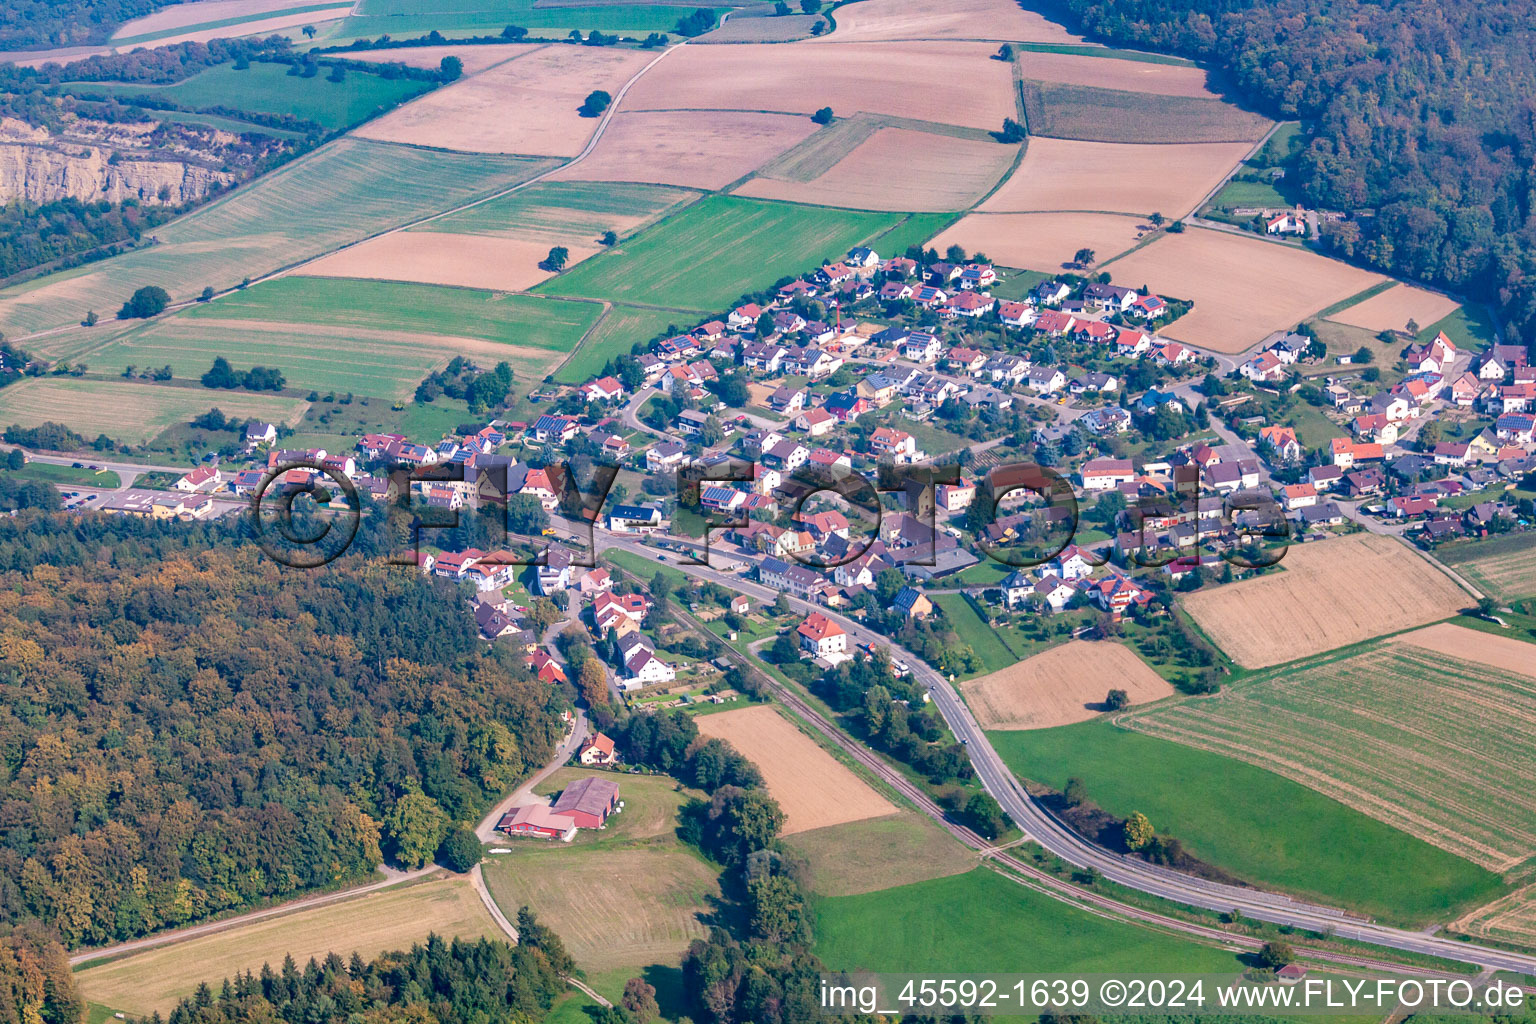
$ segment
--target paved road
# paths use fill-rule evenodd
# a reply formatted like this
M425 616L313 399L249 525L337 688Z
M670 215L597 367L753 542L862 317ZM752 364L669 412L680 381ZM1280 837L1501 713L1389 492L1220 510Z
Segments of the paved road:
M1536 969L1536 957L1372 923L1339 909L1299 901L1282 895L1206 881L1094 846L1066 827L1030 796L1003 762L949 680L901 646L828 609L790 597L791 604L802 611L819 610L847 630L852 641L888 646L895 657L905 660L928 689L935 704L956 736L967 746L979 779L1019 826L1041 846L1077 867L1093 867L1108 880L1176 902L1217 911L1239 910L1246 917L1323 932L1384 947L1442 957L1483 966L1529 973ZM683 571L764 601L773 601L780 593L736 576L699 566L677 565ZM620 548L655 560L656 552L635 541L597 533L598 549Z

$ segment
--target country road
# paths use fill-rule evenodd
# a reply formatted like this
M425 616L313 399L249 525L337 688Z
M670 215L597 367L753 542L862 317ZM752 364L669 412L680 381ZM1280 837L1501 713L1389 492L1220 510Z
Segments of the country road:
M1369 922L1344 911L1268 892L1207 881L1094 846L1066 827L1029 795L1004 763L950 681L909 651L830 609L789 597L790 604L803 612L819 611L848 631L851 642L867 642L886 647L909 664L958 739L967 746L979 780L1021 829L1048 851L1079 868L1092 867L1110 881L1179 903L1222 912L1237 910L1248 918L1321 932L1397 950L1430 955L1496 969L1536 974L1536 957ZM721 571L668 561L682 571L763 601L774 601L780 592ZM617 548L657 561L657 552L635 541L597 533L598 549Z

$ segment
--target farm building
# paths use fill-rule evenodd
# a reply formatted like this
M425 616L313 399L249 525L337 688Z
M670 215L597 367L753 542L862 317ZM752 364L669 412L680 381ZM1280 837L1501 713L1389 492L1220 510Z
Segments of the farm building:
M573 817L552 811L550 807L540 804L531 804L518 807L501 818L496 829L512 836L568 840L576 833L577 824Z
M611 780L589 776L576 780L564 789L551 808L555 814L568 816L578 828L601 828L618 803L619 784Z

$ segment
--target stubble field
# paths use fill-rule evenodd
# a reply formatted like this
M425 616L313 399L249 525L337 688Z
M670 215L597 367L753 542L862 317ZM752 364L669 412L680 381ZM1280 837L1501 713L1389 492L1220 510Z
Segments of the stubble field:
M330 255L305 267L305 274L321 277L369 279L521 292L555 275L539 266L552 248L548 239L520 239L444 232L406 231L379 236ZM597 253L596 244L581 245L570 239L561 241L568 251L568 268Z
M1381 276L1296 248L1219 231L1191 228L1181 233L1166 235L1108 267L1116 282L1134 287L1147 284L1155 291L1195 301L1194 309L1163 333L1173 339L1221 352L1240 352L1277 330L1289 330L1319 310L1357 294L1381 280Z
M521 56L537 48L537 43L485 45L453 45L388 48L376 50L348 51L345 55L347 60L384 63L400 63L413 67L437 70L445 56L454 56L461 60L465 76L475 74L511 58Z
M1237 663L1248 668L1262 668L1306 657L1447 617L1473 602L1468 594L1397 539L1368 534L1357 535L1291 547L1285 552L1281 571L1188 594L1181 601L1207 636Z
M1438 623L1424 628L1392 637L1389 642L1415 646L1455 660L1475 662L1502 671L1536 677L1536 646L1514 638L1485 632L1450 623Z
M1095 251L1097 262L1102 262L1131 248L1152 227L1141 218L1105 213L975 213L967 216L928 243L942 251L951 244L959 244L970 252L983 252L999 265L1054 273L1067 267L1078 249L1086 247ZM1168 294L1183 294L1169 288Z
M1536 534L1526 533L1499 536L1441 546L1435 553L1436 557L1452 567L1479 588L1499 600L1506 601L1536 595Z
M938 211L966 209L982 196L1007 172L1017 152L1015 146L889 127L880 129L822 174L806 182L763 176L753 178L735 191L736 195L863 209L902 211Z
M1075 44L1084 42L1083 38L1035 12L1025 10L1009 0L862 0L838 9L836 31L817 41L825 43L842 43L887 40L973 39L978 38L1001 41Z
M844 116L862 111L990 130L999 129L1004 118L1017 116L1009 65L989 59L996 48L983 43L916 42L874 45L853 43L836 47L806 43L687 46L675 51L638 81L624 100L624 110L675 109L773 111L811 114L825 105Z
M579 153L597 126L598 119L582 117L577 110L593 89L614 93L655 55L635 50L548 45L440 89L365 126L357 134L364 138L466 152L570 157Z
M1021 86L1030 131L1032 135L1106 142L1135 143L1256 142L1272 124L1266 117L1246 111L1218 98L1157 95L1123 89L1108 89L1085 85L1025 80Z
M897 809L770 706L762 705L697 718L701 734L728 741L760 769L768 791L785 813L784 835L893 813Z
M263 963L279 970L285 956L291 954L301 969L310 958L322 959L333 950L346 959L356 950L366 959L388 950L407 948L435 932L447 938L503 937L467 876L450 876L384 890L327 906L284 914L124 957L75 974L84 999L137 1016L168 1012L179 999L192 995L198 983L208 982L216 992L221 979L246 970L259 974Z
M973 679L961 685L963 692L980 725L990 729L1038 729L1087 720L1105 711L1103 703L1110 689L1125 689L1132 706L1172 696L1175 690L1123 644L1111 642L1071 641L1033 656L1000 671Z
M1038 137L1030 139L1024 159L1007 181L978 208L985 213L1044 211L1104 211L1146 215L1159 211L1171 220L1184 215L1241 160L1250 147L1247 143L1222 143L1147 145L1091 142Z
M1230 686L1214 697L1186 701L1128 715L1123 722L1133 729L1242 760L1280 774L1495 872L1507 871L1529 858L1536 845L1536 678L1437 653L1409 643L1381 643L1349 657L1326 659Z
M809 118L797 115L743 111L631 111L627 109L615 115L597 146L588 157L551 177L565 181L603 181L646 182L714 190L736 181L806 139L817 127Z
M1014 56L1023 79L1035 81L1184 98L1209 98L1214 95L1207 86L1207 73L1202 69L1191 65L1149 62L1079 54L1020 50Z
M1403 331L1410 320L1415 321L1421 329L1446 317L1458 308L1459 303L1447 296L1405 284L1399 284L1329 317L1333 321L1379 333L1385 330Z

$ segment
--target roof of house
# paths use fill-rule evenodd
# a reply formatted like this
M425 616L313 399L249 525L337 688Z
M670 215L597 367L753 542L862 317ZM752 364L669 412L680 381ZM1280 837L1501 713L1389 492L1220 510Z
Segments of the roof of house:
M564 789L552 807L556 813L576 811L602 816L616 801L620 786L614 781L593 776L586 776L573 782Z
M817 641L846 634L844 630L826 616L819 612L812 612L802 624L798 627L797 632L813 641Z

